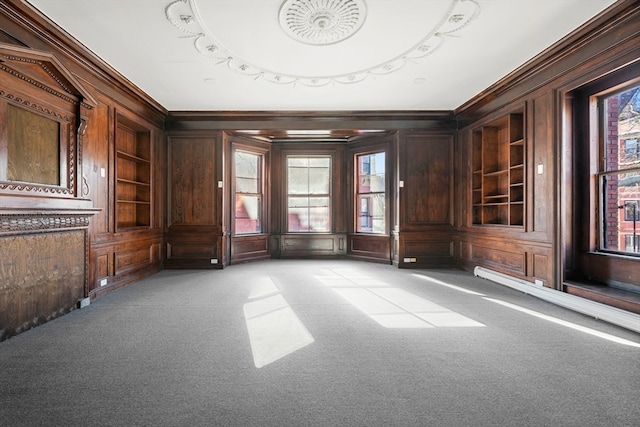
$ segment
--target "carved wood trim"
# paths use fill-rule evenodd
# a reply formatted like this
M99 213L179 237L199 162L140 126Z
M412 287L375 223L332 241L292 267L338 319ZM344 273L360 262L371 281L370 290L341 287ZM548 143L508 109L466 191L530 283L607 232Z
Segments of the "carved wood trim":
M34 183L0 182L0 190L7 190L30 191L46 193L72 195L75 193L76 181L76 171L77 165L76 148L81 154L82 150L82 139L78 137L78 142L76 145L76 134L74 129L69 134L67 150L68 155L67 168L68 184L66 187L50 186ZM14 103L18 103L25 107L54 118L57 121L61 121L61 125L66 124L68 127L75 119L47 108L16 95L4 91L0 89L0 96ZM77 118L81 125L79 130L83 131L86 125L81 118ZM4 68L0 63L0 69Z
M38 88L64 100L69 103L74 104L78 103L78 100L59 91L57 91L19 72L0 63L0 70L4 71ZM29 63L37 64L47 72L63 89L69 93L71 93L67 87L58 79L55 76L46 66L39 61L29 60L17 57L5 56L7 59Z
M49 109L32 102L23 98L4 91L0 89L0 96L5 98L9 100L22 105L31 109L36 110L41 113L54 117L59 120L62 120L67 122L71 122L72 118L68 116L61 114ZM3 69L2 65L0 63L0 69Z
M2 214L0 217L0 235L20 234L38 232L43 232L67 229L87 228L89 225L89 221L93 213L86 213L44 214L28 214Z

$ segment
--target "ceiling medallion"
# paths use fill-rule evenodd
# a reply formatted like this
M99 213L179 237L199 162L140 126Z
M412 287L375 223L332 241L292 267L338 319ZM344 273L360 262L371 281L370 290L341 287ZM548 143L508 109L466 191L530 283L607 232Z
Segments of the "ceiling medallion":
M342 74L313 76L297 75L264 68L257 64L253 64L237 56L226 48L207 28L199 14L196 0L174 0L165 7L165 14L169 22L184 33L186 38L194 38L194 45L197 51L212 60L215 65L225 64L234 71L244 75L278 84L299 84L312 87L321 87L332 83L347 84L357 83L373 76L388 74L402 69L407 63L416 61L430 55L443 45L447 37L453 36L476 18L480 12L480 6L476 0L451 0L448 10L434 27L425 29L426 35L406 51L381 63L365 69L355 69L351 72ZM304 26L309 27L308 32L294 24L296 35L304 38L303 43L315 44L310 40L319 38L310 36L313 32L318 33L335 28L339 36L328 43L336 43L344 40L355 33L364 24L365 10L364 1L350 0L315 0L311 1L295 0L284 2L280 10L289 9L288 4L299 8L295 16L303 16ZM361 18L353 26L347 25L348 30L342 30L343 26L339 25L343 18L338 14L333 12L333 6L323 8L323 4L342 4L345 8L352 3L360 5L357 9ZM315 12L306 13L305 6L313 3ZM284 30L293 37L294 31Z
M364 0L285 0L281 6L279 14L279 23L284 32L293 39L302 43L313 45L326 45L340 42L352 36L362 27L366 16L366 6Z

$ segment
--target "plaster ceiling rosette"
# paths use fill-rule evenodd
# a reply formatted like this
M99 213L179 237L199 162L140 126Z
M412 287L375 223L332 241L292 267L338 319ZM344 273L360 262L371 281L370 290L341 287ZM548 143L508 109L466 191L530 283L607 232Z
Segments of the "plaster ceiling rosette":
M169 22L183 33L182 37L193 38L193 46L201 54L209 58L215 66L223 65L240 74L278 84L299 84L312 87L321 87L332 83L351 84L370 78L399 71L412 62L416 63L446 46L447 38L464 36L462 29L471 23L481 12L476 0L432 0L425 2L406 1L324 0L297 0L248 2L252 9L250 13L238 6L242 2L190 0L176 0L166 6L165 13Z

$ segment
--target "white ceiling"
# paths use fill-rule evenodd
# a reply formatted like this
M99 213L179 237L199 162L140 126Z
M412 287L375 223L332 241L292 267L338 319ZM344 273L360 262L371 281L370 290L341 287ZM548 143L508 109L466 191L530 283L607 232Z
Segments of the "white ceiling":
M444 110L455 109L611 5L615 0L364 0L360 16L365 19L361 28L347 39L330 45L311 45L295 40L280 27L279 12L284 0L28 0L37 8L168 110L239 111ZM300 2L311 1L321 6L336 0L294 0Z

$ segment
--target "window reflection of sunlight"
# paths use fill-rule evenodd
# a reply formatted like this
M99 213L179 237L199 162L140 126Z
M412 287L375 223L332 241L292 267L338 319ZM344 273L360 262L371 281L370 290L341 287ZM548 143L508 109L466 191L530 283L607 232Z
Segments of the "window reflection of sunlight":
M332 288L347 301L381 325L387 328L421 328L444 327L480 327L484 325L460 314L403 290L389 285L351 269L326 270L323 275L315 277L327 286Z
M314 342L314 339L285 300L279 293L246 303L243 308L252 351L254 359L255 366L259 368L274 362ZM269 295L278 290L270 279L271 285L265 281L257 283L250 295Z

